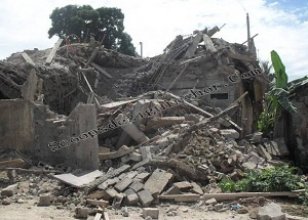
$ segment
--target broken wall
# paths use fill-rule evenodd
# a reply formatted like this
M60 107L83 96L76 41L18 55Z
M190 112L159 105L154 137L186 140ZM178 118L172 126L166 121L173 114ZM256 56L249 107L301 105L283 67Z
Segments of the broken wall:
M20 99L5 99L0 101L0 146L3 150L4 148L9 149L21 151L28 151L32 148L34 133L34 125L33 106L30 102Z

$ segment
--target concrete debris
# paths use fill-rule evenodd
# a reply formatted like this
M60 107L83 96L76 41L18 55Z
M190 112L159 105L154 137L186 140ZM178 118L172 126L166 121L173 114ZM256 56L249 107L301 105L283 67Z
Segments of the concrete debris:
M283 212L282 214L281 208L278 204L274 203L269 203L263 207L259 208L259 211L257 217L258 220L286 220L286 216Z
M143 208L143 210L142 214L144 218L148 217L149 216L153 219L159 219L159 210L156 208Z

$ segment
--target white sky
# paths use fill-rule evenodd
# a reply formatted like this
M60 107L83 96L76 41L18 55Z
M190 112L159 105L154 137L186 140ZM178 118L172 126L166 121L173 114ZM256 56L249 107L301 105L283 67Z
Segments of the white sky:
M259 32L259 36L255 40L259 55L262 60L270 60L270 50L275 49L280 55L286 66L290 80L307 75L308 65L308 21L302 18L308 16L308 10L301 8L293 10L282 9L277 1L270 4L263 0L86 0L1 0L0 9L0 60L8 57L11 53L34 48L44 49L53 46L57 38L48 39L48 30L51 25L49 16L55 7L62 7L69 4L75 4L79 5L88 4L95 8L102 7L120 7L125 16L125 31L129 33L134 41L137 51L139 51L139 41L144 42L144 56L153 56L161 53L167 44L178 35L191 34L194 30L206 27L220 26L226 23L225 27L213 37L220 37L228 41L241 43L246 40L246 26L245 15L247 10L250 15L251 29L252 35Z

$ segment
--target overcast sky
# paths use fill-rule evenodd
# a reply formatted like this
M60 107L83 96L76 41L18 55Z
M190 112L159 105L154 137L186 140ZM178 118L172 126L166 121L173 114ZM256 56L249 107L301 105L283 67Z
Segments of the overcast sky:
M187 35L198 29L203 29L207 27L220 26L226 22L226 26L213 37L220 37L228 41L241 43L246 40L246 32L245 13L249 12L251 20L251 29L252 35L259 33L255 40L260 60L270 60L270 50L275 49L280 55L286 66L290 79L295 79L308 74L308 0L302 0L186 0L1 0L0 9L0 60L8 57L11 53L34 48L44 49L53 46L57 39L56 37L49 39L47 32L51 25L49 16L54 8L72 4L82 5L87 4L95 8L102 7L119 7L125 15L125 31L130 34L138 52L140 40L144 45L144 56L151 56L160 54L168 43L174 39L176 35Z

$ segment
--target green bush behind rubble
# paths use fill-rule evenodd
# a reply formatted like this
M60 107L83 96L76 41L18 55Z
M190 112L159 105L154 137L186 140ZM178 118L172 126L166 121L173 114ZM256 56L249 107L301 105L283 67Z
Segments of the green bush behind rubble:
M300 189L305 189L303 193L300 194L298 198L300 202L307 206L308 204L308 184L297 174L297 168L288 166L274 166L276 167L271 167L260 170L252 170L245 174L244 178L238 181L234 181L229 178L225 178L220 181L218 185L223 192L275 192L290 191Z

